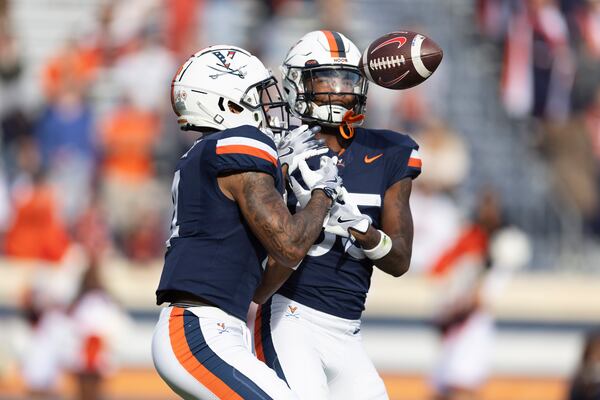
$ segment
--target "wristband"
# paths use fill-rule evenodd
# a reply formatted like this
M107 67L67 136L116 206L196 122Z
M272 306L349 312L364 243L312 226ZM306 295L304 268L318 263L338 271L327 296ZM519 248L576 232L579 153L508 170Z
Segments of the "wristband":
M362 250L366 257L372 260L379 260L385 256L391 251L392 247L392 241L390 237L384 232L380 230L377 230L380 232L381 236L379 243L375 247L371 249L362 249Z

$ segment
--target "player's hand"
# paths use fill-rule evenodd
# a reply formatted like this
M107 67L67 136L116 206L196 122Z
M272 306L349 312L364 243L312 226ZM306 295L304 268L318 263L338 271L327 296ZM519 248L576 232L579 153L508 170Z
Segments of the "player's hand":
M352 234L348 229L353 229L361 233L366 233L373 220L367 214L362 214L355 203L350 200L348 193L344 187L342 187L340 196L338 198L335 202L330 212L330 216L325 226L325 231L332 233L338 236L348 237Z
M305 189L296 179L294 176L290 176L289 181L290 186L301 208L305 208L310 200L311 196L311 192L309 189Z
M342 182L342 178L338 176L337 161L337 157L321 156L320 163L320 168L312 171L304 159L298 161L298 167L305 184L311 193L317 190L322 190L334 202L340 194Z
M298 168L298 162L314 156L320 155L327 152L328 148L323 145L323 140L315 139L314 135L322 129L318 126L309 129L308 125L301 125L301 126L289 132L278 141L277 146L277 151L281 166L288 165L288 174L290 174Z

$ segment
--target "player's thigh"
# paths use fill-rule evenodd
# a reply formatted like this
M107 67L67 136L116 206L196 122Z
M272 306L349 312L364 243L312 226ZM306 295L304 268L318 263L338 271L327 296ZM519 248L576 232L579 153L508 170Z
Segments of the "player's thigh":
M297 399L284 382L277 378L274 372L261 362L252 354L248 345L245 325L240 321L227 316L219 310L215 316L199 316L194 313L198 308L193 309L167 308L162 312L153 337L153 358L157 371L173 390L185 399L231 399L235 398L252 399ZM223 318L219 318L219 312L223 314Z
M366 352L359 337L354 337L352 340L343 342L343 353L339 353L337 362L332 364L337 364L334 369L338 372L329 382L330 400L388 400L387 392L383 381Z
M276 295L273 299L261 306L257 314L254 339L257 356L277 372L278 376L286 381L291 389L303 400L314 399L325 399L329 398L327 381L319 351L318 336L308 322L303 320L301 310L293 308L289 310L289 305L284 297Z

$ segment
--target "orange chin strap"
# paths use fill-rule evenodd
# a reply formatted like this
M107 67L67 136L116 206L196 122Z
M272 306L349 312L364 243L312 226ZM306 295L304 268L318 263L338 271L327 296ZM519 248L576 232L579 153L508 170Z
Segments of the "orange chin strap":
M351 139L354 135L354 129L353 124L361 121L365 118L364 114L355 114L353 110L348 110L343 117L342 122L339 126L339 130L341 135L344 139Z

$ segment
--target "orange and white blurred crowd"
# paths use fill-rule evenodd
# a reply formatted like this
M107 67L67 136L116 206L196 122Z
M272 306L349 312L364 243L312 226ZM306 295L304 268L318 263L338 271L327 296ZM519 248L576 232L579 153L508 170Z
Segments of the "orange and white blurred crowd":
M102 370L102 360L96 356L106 343L103 332L78 307L91 308L120 318L118 309L97 278L102 260L116 256L139 266L162 259L170 216L170 183L175 162L195 137L179 132L172 114L168 92L170 81L176 69L190 54L205 46L200 16L220 3L201 0L102 0L93 26L61 44L43 63L37 86L43 98L33 105L22 102L24 67L28 62L13 30L9 0L0 0L0 255L5 260L30 260L47 265L66 264L73 252L86 254L79 291L61 305L47 299L37 280L27 290L23 302L33 329L55 329L68 323L52 323L52 319L67 317L78 324L84 356L76 370L87 379ZM498 95L509 117L529 124L534 145L556 180L556 192L569 198L583 217L589 234L600 235L600 0L475 0L477 40L493 44L502 73L498 78ZM369 100L369 115L379 126L409 133L420 145L425 172L416 182L411 201L415 222L414 271L432 271L431 276L441 276L459 256L476 256L479 268L485 269L494 229L482 228L478 205L493 204L501 214L502 202L492 188L483 186L472 210L456 203L455 194L468 178L472 166L469 145L463 136L440 117L432 116L425 91L419 88L403 93L379 92ZM263 36L273 18L288 19L307 3L316 3L320 12L317 26L344 31L352 22L339 16L345 1L256 0L260 12L252 14L248 36L239 45L267 58L273 55ZM52 375L28 377L34 387L51 388ZM64 333L44 333L37 342L39 347L52 351L43 341ZM479 306L476 298L468 307Z

